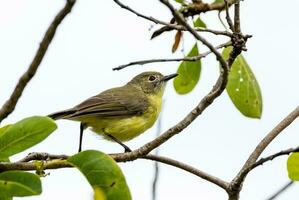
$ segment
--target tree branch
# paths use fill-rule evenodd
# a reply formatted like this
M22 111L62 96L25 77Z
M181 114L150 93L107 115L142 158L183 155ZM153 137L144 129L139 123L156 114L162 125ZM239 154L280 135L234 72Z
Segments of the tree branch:
M231 187L235 189L240 188L242 183L247 175L250 171L250 167L254 165L258 158L268 145L286 128L299 116L299 106L298 106L286 117L271 131L269 132L257 146L253 152L251 154L237 175L233 180L231 183Z
M282 193L286 191L290 186L295 185L292 183L294 183L293 181L289 181L289 182L282 186L284 187L281 188L268 198L265 200L273 200L277 198L275 197L277 197Z
M23 92L23 91L31 79L32 79L36 72L54 36L59 25L63 20L67 14L71 12L72 8L76 1L74 0L67 0L65 5L63 9L57 14L52 23L51 23L42 40L34 58L26 72L21 76L13 92L10 97L4 104L0 110L0 122L13 112L17 103Z
M259 166L264 164L266 162L271 161L276 158L280 156L286 155L290 155L288 154L295 152L299 152L299 147L295 147L297 148L290 148L286 150L281 151L277 153L271 155L264 158L262 158L260 159L249 167L248 168L249 172L250 171L255 168Z
M131 62L127 64L121 65L117 67L113 68L113 70L120 70L128 67L134 65L142 65L159 62L174 62L185 61L189 61L193 62L201 59L205 57L211 53L213 52L210 50L206 52L193 57L176 58L164 59L166 58L159 59L155 59L143 60ZM226 42L226 43L216 46L215 49L219 49L224 48L230 46L231 46L232 43L230 42Z
M143 157L140 158L142 158L156 161L182 169L201 178L217 185L225 190L227 190L229 184L221 179L211 175L205 172L199 170L193 167L178 161L165 157L153 155L150 154Z

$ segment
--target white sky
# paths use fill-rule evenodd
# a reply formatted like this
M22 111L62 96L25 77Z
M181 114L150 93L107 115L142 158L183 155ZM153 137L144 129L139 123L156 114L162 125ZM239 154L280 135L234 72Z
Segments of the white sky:
M297 106L299 101L298 86L298 37L299 33L297 9L299 5L299 1L287 1L288 9L273 1L264 1L253 0L242 2L242 32L255 36L248 41L248 51L244 54L259 82L262 90L264 106L262 119L258 120L245 118L236 110L225 93L219 98L193 123L189 127L162 146L161 154L187 163L228 181L233 178L259 141L284 117ZM142 71L155 70L168 74L176 71L178 63L159 63L143 66L134 66L118 72L112 72L112 68L131 61L148 58L181 57L183 53L170 54L174 33L168 33L152 41L149 40L151 33L149 29L152 24L120 8L111 1L78 1L72 12L61 25L35 77L27 87L13 114L2 123L11 123L32 115L45 115L55 111L71 107L83 100L108 88L121 85ZM26 70L33 57L46 29L53 18L63 5L65 1L13 0L0 0L0 68L1 72L0 87L0 104L7 99L20 75ZM226 193L217 187L181 170L162 165L158 193L159 200L170 199L202 199L211 200L226 199ZM191 94L184 96L176 95L171 83L167 86L165 97L166 103L163 115L163 130L173 126L187 114L211 88L217 77L219 68L212 55L203 61L203 67L200 82ZM83 176L74 169L53 170L50 175L43 179L43 192L42 196L26 198L47 200L58 199L91 199L91 188ZM241 195L242 200L264 199L288 180L286 170L286 157L281 157L255 170L247 177ZM13 158L17 159L33 151L72 155L77 152L79 123L67 121L58 121L58 130L40 144ZM134 199L150 200L153 163L149 161L138 160L130 163L120 164L126 177ZM291 147L298 146L298 135L299 125L298 121L282 133L264 152L264 156ZM170 17L168 10L156 1L136 1L125 1L136 9L161 19L168 21ZM102 140L87 130L83 142L83 149L97 149L108 153L123 151L118 145ZM155 128L153 128L127 144L134 149L153 139L155 134ZM210 28L221 28L215 13L202 16ZM298 195L299 186L295 185L278 199L295 199ZM191 37L185 37L184 45L187 52L194 42ZM223 41L209 35L204 35L216 45Z

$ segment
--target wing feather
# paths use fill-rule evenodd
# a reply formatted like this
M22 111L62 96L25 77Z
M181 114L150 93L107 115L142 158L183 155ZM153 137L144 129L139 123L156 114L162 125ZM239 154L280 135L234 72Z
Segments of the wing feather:
M75 112L62 118L68 119L82 117L93 116L105 118L113 117L117 116L118 117L126 117L136 115L141 115L147 110L148 106L148 102L144 93L134 88L128 88L124 85L123 87L115 88L105 91L97 95L90 98L78 105L73 108Z

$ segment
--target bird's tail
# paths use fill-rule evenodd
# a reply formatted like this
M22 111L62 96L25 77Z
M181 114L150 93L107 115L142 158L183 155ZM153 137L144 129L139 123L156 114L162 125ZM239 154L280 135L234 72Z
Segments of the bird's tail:
M67 110L66 110L53 113L48 115L48 117L52 118L53 120L64 119L69 118L67 117L75 112L75 110L71 109Z

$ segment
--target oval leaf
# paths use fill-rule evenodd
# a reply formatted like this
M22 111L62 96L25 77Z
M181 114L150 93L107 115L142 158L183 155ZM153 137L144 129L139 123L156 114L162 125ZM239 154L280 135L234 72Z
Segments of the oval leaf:
M231 68L228 78L228 82L226 87L226 91L227 91L230 98L234 104L237 109L244 115L251 118L260 118L262 114L262 97L260 88L258 83L253 73L250 68L245 59L241 54L235 60ZM226 60L233 47L229 47L223 50L223 55Z
M299 153L292 153L289 157L287 161L287 165L288 175L291 180L295 181L299 181Z
M79 153L69 158L68 161L80 170L84 175L87 179L90 184L95 190L95 197L106 200L131 200L131 195L124 176L121 170L115 161L109 156L101 152L93 150L88 150Z
M1 194L3 190L3 192L8 198L11 197L16 196L20 197L27 196L37 195L41 194L42 190L40 178L36 175L28 172L18 171L8 171L0 173L0 188Z
M199 60L194 62L187 61L183 61L180 65L177 71L177 73L180 75L175 78L173 83L175 89L178 94L186 94L192 91L196 85L200 77L201 67L201 61ZM199 55L198 50L197 44L195 44L192 49L188 54L188 57L191 57Z
M8 127L0 136L0 158L7 157L23 151L37 144L42 141L52 133L57 127L54 121L47 117L35 116L33 117L26 118Z

